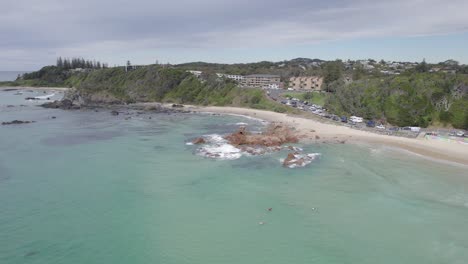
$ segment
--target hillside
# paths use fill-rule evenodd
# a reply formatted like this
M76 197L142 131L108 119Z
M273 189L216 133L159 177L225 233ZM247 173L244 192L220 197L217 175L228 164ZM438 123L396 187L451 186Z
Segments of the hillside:
M165 67L157 65L153 65L126 72L124 68L110 68L91 71L68 73L59 70L54 66L45 67L35 74L35 79L24 78L13 83L15 85L49 86L54 87L73 87L75 92L71 97L80 99L83 103L91 105L102 104L110 104L140 102L165 102L191 104L223 106L227 105L269 110L279 112L285 112L293 110L267 99L263 91L259 89L239 89L234 81L217 78L215 74L206 74L201 80L180 68Z
M267 98L261 89L239 89L234 81L217 78L216 73L242 74L265 73L281 75L284 82L291 76L317 74L323 75L325 83L322 88L329 92L315 98L317 103L325 102L325 107L332 113L339 115L354 115L398 126L450 126L468 129L468 76L462 72L456 74L428 72L429 66L422 64L414 69L407 70L399 75L386 75L377 70L363 71L362 67L349 68L342 61L325 62L317 60L299 58L294 60L279 62L263 62L243 64L218 64L199 62L168 66L150 65L127 72L121 67L77 71L55 66L47 66L38 71L26 75L14 82L2 83L8 85L67 87L74 87L81 98L90 104L111 103L148 102L153 101L205 105L248 107L282 112L293 111L293 109L279 104ZM204 73L199 79L186 70L200 70Z

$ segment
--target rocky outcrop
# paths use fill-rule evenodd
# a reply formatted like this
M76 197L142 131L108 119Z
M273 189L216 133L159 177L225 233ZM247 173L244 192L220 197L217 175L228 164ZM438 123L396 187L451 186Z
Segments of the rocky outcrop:
M275 124L271 124L263 133L259 134L252 134L247 131L245 127L240 127L238 131L225 137L226 140L231 144L235 146L241 146L245 145L271 147L280 146L287 143L297 143L299 140L297 136L293 130L288 127L280 125Z
M74 104L71 100L67 99L62 99L64 100L50 102L42 104L41 106L45 108L50 108L68 110L75 109L79 109L82 107L79 105Z
M123 102L119 99L109 93L104 91L100 91L91 93L84 93L79 90L75 89L70 89L66 91L62 100L43 104L42 107L49 108L57 108L66 110L75 109L79 109L83 107L87 107L88 108L106 106L110 105L123 104Z
M204 138L200 137L195 139L192 141L192 144L205 144L206 142Z
M10 122L2 122L2 125L11 125L26 124L33 123L36 121L24 121L18 120L14 120Z

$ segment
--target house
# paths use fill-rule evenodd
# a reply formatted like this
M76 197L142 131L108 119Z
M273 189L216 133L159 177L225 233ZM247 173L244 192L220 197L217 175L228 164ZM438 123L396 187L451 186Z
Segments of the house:
M304 76L302 77L291 77L289 81L289 87L294 89L297 90L314 90L318 91L322 89L321 88L323 82L323 78L315 76Z
M251 75L245 76L241 83L243 86L248 87L256 87L261 88L278 87L279 89L280 83L280 76L276 75L262 74L255 74Z
M194 75L198 78L201 76L202 72L202 71L189 70L186 72L188 72Z

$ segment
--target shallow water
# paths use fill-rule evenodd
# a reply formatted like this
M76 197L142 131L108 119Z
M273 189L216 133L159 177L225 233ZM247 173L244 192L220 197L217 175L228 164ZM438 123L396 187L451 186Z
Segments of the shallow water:
M184 144L197 136L226 133L236 128L236 123L245 122L256 131L263 126L259 122L240 117L180 114L153 114L133 115L129 121L124 114L114 117L107 111L64 111L38 108L35 101L22 107L24 97L0 91L0 122L17 119L38 121L36 123L14 126L0 126L0 242L0 263L212 263L464 263L468 263L468 181L467 168L430 161L403 152L379 146L327 145L301 145L306 153L322 153L321 159L304 168L288 169L281 166L280 159L286 157L287 151L259 156L243 156L234 160L215 160L197 156L197 147Z

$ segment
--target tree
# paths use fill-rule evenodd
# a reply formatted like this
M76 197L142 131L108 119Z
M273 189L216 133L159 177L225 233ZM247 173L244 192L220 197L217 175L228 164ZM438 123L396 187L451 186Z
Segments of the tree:
M326 63L323 70L324 82L327 88L327 91L329 91L328 87L331 83L336 81L342 78L342 73L344 66L342 62L343 61L338 60L336 61Z
M429 71L429 67L426 62L424 58L423 61L417 65L415 69L416 69L417 72L424 73Z
M364 75L365 73L364 68L361 63L357 64L355 68L354 67L353 72L352 79L355 81L361 79Z
M67 70L71 69L71 64L69 60L70 59L65 58L63 61L63 69Z
M60 56L57 60L56 66L59 68L63 68L64 64L63 66L63 61L61 57Z

